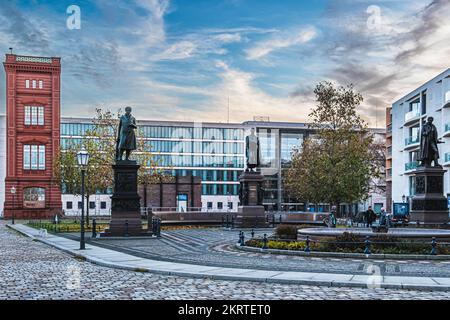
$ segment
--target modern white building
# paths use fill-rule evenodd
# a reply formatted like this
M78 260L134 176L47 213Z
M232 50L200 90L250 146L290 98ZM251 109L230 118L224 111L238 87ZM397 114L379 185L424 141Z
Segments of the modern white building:
M450 69L447 70L419 87L393 103L392 108L392 202L402 202L407 201L415 192L414 180L411 174L418 165L418 154L420 146L420 135L422 125L426 122L428 117L433 117L435 126L437 127L439 137L445 144L439 144L440 162L444 167L444 169L450 169ZM450 196L450 173L446 172L444 178L444 192L447 197Z
M4 216L3 215L3 209L5 197L5 183L4 183L6 175L6 116L0 114L0 182L1 180L0 187L0 217Z

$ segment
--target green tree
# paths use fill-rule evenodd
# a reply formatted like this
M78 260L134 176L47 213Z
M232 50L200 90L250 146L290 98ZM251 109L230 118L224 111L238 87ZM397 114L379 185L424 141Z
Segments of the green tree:
M370 187L371 178L378 174L375 163L374 156L370 149L374 137L367 131L367 125L355 111L363 100L362 95L354 90L352 85L346 87L340 86L336 88L331 82L320 82L314 90L316 97L317 105L309 115L311 122L310 127L315 133L305 139L301 148L292 153L292 165L287 171L285 179L285 187L291 195L299 199L313 203L329 203L336 206L338 211L340 203L352 203L361 201L367 198Z

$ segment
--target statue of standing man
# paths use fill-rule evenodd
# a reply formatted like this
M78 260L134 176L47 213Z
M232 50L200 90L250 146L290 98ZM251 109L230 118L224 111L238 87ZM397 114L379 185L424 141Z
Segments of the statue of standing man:
M259 167L260 163L260 145L258 137L255 134L255 129L251 127L251 133L250 135L246 137L246 147L247 171L252 171L258 167Z
M434 166L441 166L438 162L439 156L438 144L443 142L438 140L438 134L436 126L433 123L433 117L428 117L427 122L422 126L420 142L420 150L419 159L421 162L421 166L429 167L434 160Z
M116 152L116 160L122 160L124 151L126 154L126 159L128 162L130 154L134 150L136 150L136 136L134 131L137 127L136 123L136 119L131 115L131 111L132 111L131 107L125 107L125 114L120 117L118 132Z

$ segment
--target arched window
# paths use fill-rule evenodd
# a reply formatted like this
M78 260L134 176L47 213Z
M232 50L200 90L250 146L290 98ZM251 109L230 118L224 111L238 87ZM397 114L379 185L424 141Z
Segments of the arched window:
M45 190L44 188L36 187L30 187L28 188L24 188L23 199L24 207L27 208L45 208Z

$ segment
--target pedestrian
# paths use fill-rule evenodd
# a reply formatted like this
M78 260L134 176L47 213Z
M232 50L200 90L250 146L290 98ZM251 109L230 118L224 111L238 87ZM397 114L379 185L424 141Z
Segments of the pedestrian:
M382 209L381 207L380 218L380 226L386 226L388 229L390 226L390 220L388 215L383 207Z
M376 217L376 215L374 211L373 211L371 206L369 206L368 209L365 214L366 222L366 226L367 228L372 227L372 223L375 221Z

